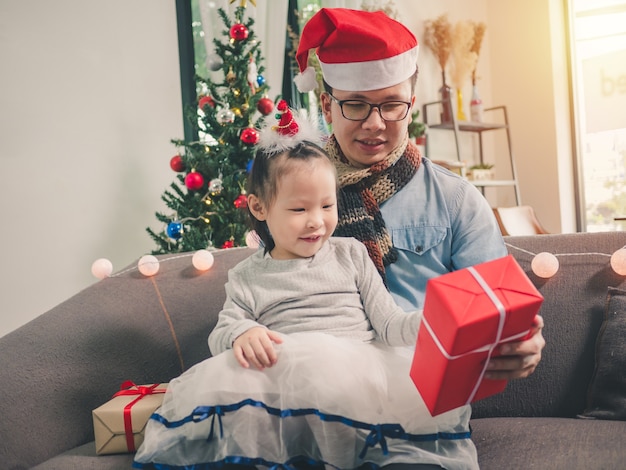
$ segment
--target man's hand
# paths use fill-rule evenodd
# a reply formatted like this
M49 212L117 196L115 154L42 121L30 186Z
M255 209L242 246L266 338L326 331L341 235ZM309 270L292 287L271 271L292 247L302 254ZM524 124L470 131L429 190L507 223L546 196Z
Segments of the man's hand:
M544 325L542 317L538 315L535 318L530 338L523 341L507 343L500 347L501 356L491 358L487 370L485 374L485 378L492 379L510 379L527 377L534 372L541 359L542 350L546 344L542 334L542 329Z
M266 367L270 367L277 362L277 355L273 343L282 344L282 338L280 334L263 327L253 327L248 330L235 339L233 346L233 351L237 360L242 367L246 368L250 368L250 363L258 369L262 370Z

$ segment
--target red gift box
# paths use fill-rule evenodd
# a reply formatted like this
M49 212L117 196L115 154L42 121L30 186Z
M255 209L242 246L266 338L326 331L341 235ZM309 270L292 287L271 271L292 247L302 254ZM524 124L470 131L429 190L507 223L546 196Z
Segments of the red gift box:
M423 318L418 334L410 375L432 415L436 415L503 391L508 381L483 379L489 357L498 355L498 346L505 342L519 341L528 335L543 298L511 255L453 272L431 279L427 282Z

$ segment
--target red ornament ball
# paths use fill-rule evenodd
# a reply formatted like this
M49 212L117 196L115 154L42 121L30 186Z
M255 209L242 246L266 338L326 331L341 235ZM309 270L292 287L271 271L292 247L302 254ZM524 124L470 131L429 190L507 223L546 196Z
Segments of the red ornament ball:
M228 240L223 243L221 248L223 249L227 249L235 247L234 246L234 241L232 240Z
M274 108L274 104L271 99L270 99L266 97L262 97L257 104L257 109L260 113L264 115L268 115L272 112Z
M201 173L193 171L186 175L184 182L186 187L190 190L194 191L200 189L204 183L204 179Z
M234 206L239 209L247 208L247 196L244 194L240 194L234 202Z
M210 107L213 108L215 107L215 102L211 96L202 96L198 101L198 106L202 111L206 105Z
M248 38L249 32L248 28L244 24L238 23L233 25L230 29L230 37L236 41L242 41Z
M249 127L241 131L240 140L244 143L250 145L256 145L259 141L259 132L255 128Z
M177 172L181 172L185 170L185 165L180 155L176 155L170 159L170 166L173 171Z

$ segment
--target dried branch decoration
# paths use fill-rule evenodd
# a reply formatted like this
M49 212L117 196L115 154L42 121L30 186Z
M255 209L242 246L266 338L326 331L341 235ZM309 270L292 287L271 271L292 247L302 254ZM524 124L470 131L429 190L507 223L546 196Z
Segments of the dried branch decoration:
M448 19L447 14L443 14L434 20L427 20L425 23L425 33L424 42L427 47L433 51L442 70L444 73L451 52L452 44L451 35L452 37L452 26Z
M382 11L388 16L393 19L398 19L398 11L393 0L388 0L384 2L380 0L363 0L361 5L361 9L365 11L375 12L376 11Z
M473 23L474 32L473 43L470 50L476 54L476 63L478 60L482 43L486 28L486 24L482 22ZM476 83L476 65L472 71L472 84L475 85Z
M459 21L454 26L452 33L452 53L453 57L451 75L451 80L454 87L458 89L462 88L464 82L475 68L477 59L477 53L472 50L474 42L474 25L469 21Z

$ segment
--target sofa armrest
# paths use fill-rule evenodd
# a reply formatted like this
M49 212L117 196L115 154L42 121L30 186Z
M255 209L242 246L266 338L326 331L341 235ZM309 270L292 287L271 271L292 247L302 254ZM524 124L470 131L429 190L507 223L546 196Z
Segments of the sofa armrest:
M139 383L166 382L209 355L207 336L214 325L225 298L224 287L228 269L253 252L249 248L214 251L215 263L210 271L198 272L191 263L192 253L159 256L161 270L153 277L147 278L138 273L135 263L111 277L98 282L20 328L0 339L0 381L3 393L0 430L0 460L4 468L27 468L74 447L93 440L91 410L108 400L125 379Z

